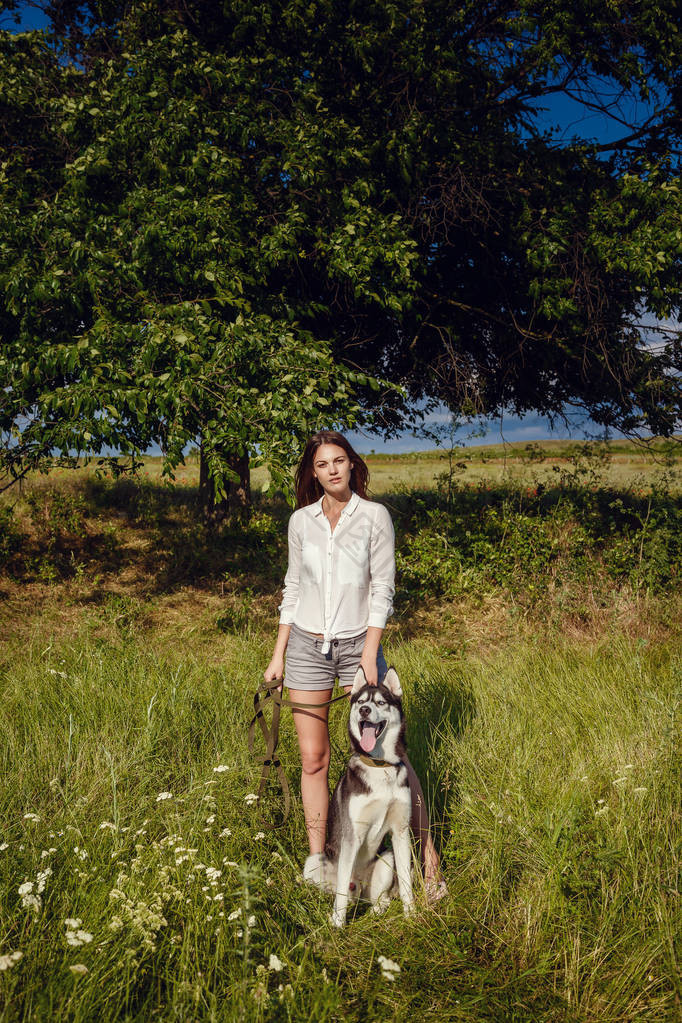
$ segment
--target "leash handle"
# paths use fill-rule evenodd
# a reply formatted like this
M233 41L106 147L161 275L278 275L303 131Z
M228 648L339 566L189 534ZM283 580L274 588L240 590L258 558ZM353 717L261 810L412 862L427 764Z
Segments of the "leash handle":
M253 697L254 714L249 725L247 740L250 753L254 754L256 723L260 727L265 744L265 755L259 759L262 768L257 795L260 798L265 790L271 768L275 768L283 793L285 806L282 824L286 822L290 811L291 797L289 785L281 762L275 755L278 745L281 708L287 706L297 709L317 709L347 699L347 693L319 704L300 703L284 699L279 687L284 683L282 679L274 679L270 683L264 682L260 684ZM270 699L273 704L271 727L268 726L264 711L265 704Z

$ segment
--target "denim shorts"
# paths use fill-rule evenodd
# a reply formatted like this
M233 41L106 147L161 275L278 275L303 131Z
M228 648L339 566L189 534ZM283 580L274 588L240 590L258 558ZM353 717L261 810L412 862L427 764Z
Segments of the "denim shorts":
M366 631L357 636L343 639L333 639L327 654L321 653L324 640L292 624L286 652L286 662L284 684L289 688L297 690L325 690L332 689L337 676L341 685L346 686L352 685L361 657L365 641ZM377 656L378 681L382 681L388 670L380 644Z

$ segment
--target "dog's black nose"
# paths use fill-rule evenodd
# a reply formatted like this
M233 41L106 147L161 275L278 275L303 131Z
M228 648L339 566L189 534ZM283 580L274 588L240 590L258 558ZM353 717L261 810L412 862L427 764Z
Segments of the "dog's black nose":
M360 717L364 719L368 717L371 712L369 706L361 706L359 713Z

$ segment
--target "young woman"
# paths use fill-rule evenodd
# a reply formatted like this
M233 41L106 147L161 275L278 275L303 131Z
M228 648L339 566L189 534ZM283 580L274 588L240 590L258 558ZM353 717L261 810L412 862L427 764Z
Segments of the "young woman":
M327 707L336 676L348 693L359 665L372 686L382 680L387 670L381 646L382 633L391 610L394 587L394 533L390 515L383 506L367 500L368 468L341 433L321 430L309 439L295 475L297 509L290 518L288 532L289 556L275 650L264 675L266 683L283 678L293 703L319 704L319 709L303 708L293 711L302 762L301 792L311 855L324 850L329 802L328 773L330 750ZM432 900L441 897L447 890L438 875L439 861L429 831L428 815L421 786L408 760L407 765L412 797L412 827L419 844L427 891Z

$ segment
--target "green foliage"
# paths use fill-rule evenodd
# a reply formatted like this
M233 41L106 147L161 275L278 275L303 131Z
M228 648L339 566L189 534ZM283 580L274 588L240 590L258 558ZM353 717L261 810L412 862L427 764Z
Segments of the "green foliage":
M572 466L560 467L557 486L481 482L474 486L453 482L447 473L440 496L429 492L410 494L409 504L401 505L400 527L404 537L396 550L404 597L453 598L465 593L481 596L501 586L517 598L532 603L543 600L548 590L599 580L617 585L628 584L633 590L661 593L678 588L682 577L682 501L670 489L667 474L646 493L638 485L618 493L604 483L595 460L603 462L604 454L600 450L575 453Z
M469 412L535 408L558 415L567 402L579 403L600 423L670 434L679 418L679 344L674 333L655 346L642 344L642 313L669 316L680 308L680 193L674 153L679 138L679 72L682 44L673 1L627 5L465 4L411 2L402 7L336 2L210 5L139 0L134 3L44 4L56 34L0 32L0 199L1 467L11 476L75 452L122 452L119 470L155 441L161 446L171 476L186 447L200 441L219 494L234 480L234 455L268 464L279 488L305 434L330 423L351 426L374 412L376 425L395 426L406 413L406 396L440 399ZM645 125L611 150L578 139L552 139L535 116L544 96L557 91L590 100L596 74L633 99L656 98L656 111Z
M0 505L0 570L5 570L18 550L20 545L20 532L17 527L14 518L13 507L6 505Z

